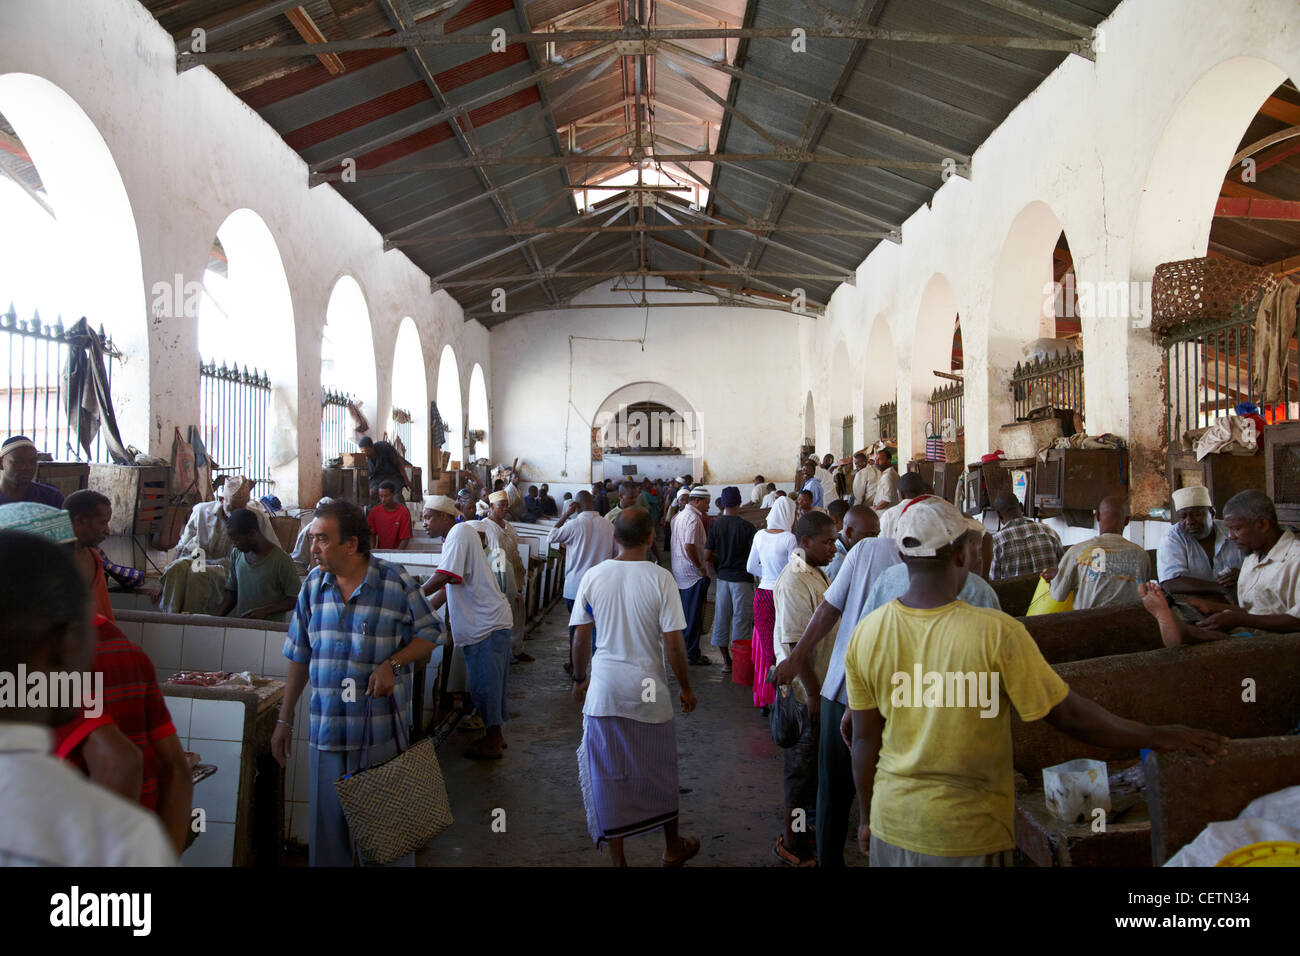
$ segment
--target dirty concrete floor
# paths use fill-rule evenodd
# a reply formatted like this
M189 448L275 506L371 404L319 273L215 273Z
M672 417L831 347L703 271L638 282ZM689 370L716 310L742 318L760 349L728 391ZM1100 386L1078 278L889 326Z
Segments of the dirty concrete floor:
M570 697L572 683L562 669L567 659L567 611L558 601L525 646L536 662L511 665L508 689L510 720L504 732L509 746L502 761L478 762L462 756L473 735L453 731L438 752L456 822L416 856L421 866L609 866L608 847L597 850L590 841L577 775L576 751L581 738L581 713ZM689 866L783 866L771 852L782 825L782 758L759 711L752 706L751 688L732 683L705 637L705 652L715 665L690 668L697 709L684 717L676 706L681 831L701 839L701 851ZM662 833L658 831L628 840L625 851L631 865L658 865L663 851ZM845 852L848 865L865 865L852 836ZM856 808L849 833L856 835ZM678 691L670 672L674 701Z

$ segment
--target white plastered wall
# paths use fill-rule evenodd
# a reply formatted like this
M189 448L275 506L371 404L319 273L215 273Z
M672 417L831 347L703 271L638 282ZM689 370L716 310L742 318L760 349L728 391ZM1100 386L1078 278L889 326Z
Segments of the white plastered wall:
M176 75L172 40L136 0L6 0L0 4L0 74L25 73L43 77L65 91L87 115L103 137L122 177L140 238L141 290L147 296L156 282L200 281L217 228L233 210L249 207L263 219L276 240L293 299L297 360L297 407L299 446L297 487L275 489L286 504L313 503L320 493L320 339L330 292L341 275L352 275L363 289L370 312L378 387L376 420L389 422L392 363L401 318L411 315L419 332L429 395L436 394L438 360L444 345L451 344L457 355L462 396L467 394L469 372L479 362L492 383L487 331L476 322L464 323L459 305L445 293L430 294L429 277L398 251L383 252L381 236L332 187L307 188L307 167L268 125L203 67ZM148 434L123 434L124 440L167 458L174 428L198 422L198 350L194 318L149 318Z
M1267 95L1288 76L1300 80L1300 6L1290 0L1127 0L1104 25L1105 49L1094 62L1072 56L1027 97L975 153L971 179L953 178L903 225L901 245L882 242L858 268L856 289L843 288L833 297L827 319L800 321L803 383L791 392L801 396L809 389L822 407L836 343L847 341L854 382L868 381L870 369L898 369L900 454L907 459L920 450L925 397L938 382L930 373L935 356L925 349L937 275L948 283L961 318L966 372L966 456L969 461L988 451L1007 414L1004 395L1015 350L1009 340L1028 341L1027 316L1006 317L1000 305L1020 261L1002 255L1015 221L1033 203L1045 204L1067 233L1079 283L1147 281L1158 262L1204 254L1217 188L1246 126ZM1149 316L1083 317L1088 432L1112 432L1134 442L1135 513L1163 504L1168 491L1153 452L1164 399L1158 380L1159 353L1150 343ZM878 357L867 346L877 316L887 320L895 355ZM1040 253L1049 264L1054 234Z
M491 332L494 458L508 462L518 455L528 483L549 481L553 489L588 484L591 471L590 438L593 418L607 398L618 389L637 382L658 382L682 395L700 421L708 481L748 487L756 473L776 482L791 480L803 422L804 391L798 388L799 362L798 317L782 311L708 307L651 309L648 320L643 309L576 310L532 313L501 324ZM605 288L593 288L574 300L580 304L627 301L626 293L612 295ZM673 300L711 302L712 297L676 295ZM817 428L825 429L825 411L816 410ZM572 371L570 367L570 336L574 337Z

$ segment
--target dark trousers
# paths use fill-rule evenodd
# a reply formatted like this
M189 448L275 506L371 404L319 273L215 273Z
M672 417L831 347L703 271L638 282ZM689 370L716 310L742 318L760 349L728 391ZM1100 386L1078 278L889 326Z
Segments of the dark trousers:
M686 623L684 638L688 659L693 660L700 656L700 640L703 624L706 597L710 578L703 577L689 588L679 589Z
M844 867L844 847L848 834L849 818L856 791L852 768L851 754L840 736L840 724L847 707L823 696L821 701L816 804L816 837L818 865L824 867Z

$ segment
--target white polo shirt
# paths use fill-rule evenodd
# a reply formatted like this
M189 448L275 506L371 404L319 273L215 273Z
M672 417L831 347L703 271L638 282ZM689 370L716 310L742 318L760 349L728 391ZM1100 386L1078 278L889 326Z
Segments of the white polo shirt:
M509 602L503 594L489 565L483 543L473 521L455 524L445 537L438 570L457 579L446 586L447 600L454 645L463 647L481 642L497 630L513 628L513 618Z
M95 783L52 755L53 733L46 727L24 723L0 722L0 827L0 866L52 866L97 867L174 866L178 859L158 817Z
M1270 551L1262 559L1253 553L1246 555L1242 563L1237 586L1238 599L1242 608L1255 615L1286 614L1300 618L1300 540L1289 530L1283 533Z

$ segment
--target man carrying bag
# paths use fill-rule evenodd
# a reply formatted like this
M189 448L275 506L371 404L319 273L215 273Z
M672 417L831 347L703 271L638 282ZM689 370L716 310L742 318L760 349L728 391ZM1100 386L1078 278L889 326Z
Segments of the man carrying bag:
M309 864L313 866L351 866L363 836L348 825L360 817L345 811L334 781L352 773L351 783L389 780L391 785L371 791L368 800L388 799L381 823L392 824L394 817L419 814L415 789L404 786L397 772L406 772L421 746L407 750L398 757L411 721L412 664L430 657L441 630L417 583L400 567L370 555L370 533L363 510L347 501L333 500L318 505L310 531L311 551L318 562L301 589L283 652L290 662L279 718L272 740L272 753L283 768L291 752L293 719L298 699L310 678L309 787ZM405 843L390 844L381 856L362 859L413 867L416 844L407 836ZM372 698L390 698L379 706L372 714ZM371 769L359 775L364 756Z

